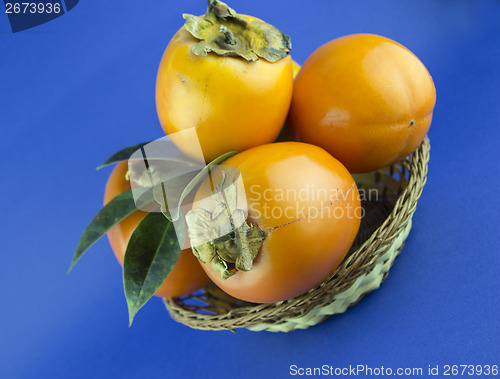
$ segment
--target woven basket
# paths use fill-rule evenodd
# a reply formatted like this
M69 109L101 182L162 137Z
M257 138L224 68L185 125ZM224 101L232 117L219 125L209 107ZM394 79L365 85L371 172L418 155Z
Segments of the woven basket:
M233 298L214 286L209 286L202 291L184 297L171 299L165 298L164 302L172 318L177 321L193 328L207 330L234 330L242 327L255 331L280 331L285 332L297 329L304 329L316 324L333 315L344 312L347 308L355 304L364 296L379 287L386 277L391 266L402 248L411 228L412 217L426 180L430 146L429 141L426 137L417 150L405 159L389 167L365 174L353 175L362 195L377 194L378 199L366 199L362 201L365 212L358 235L350 251L342 263L332 274L316 287L301 295L282 302L262 304L247 303Z

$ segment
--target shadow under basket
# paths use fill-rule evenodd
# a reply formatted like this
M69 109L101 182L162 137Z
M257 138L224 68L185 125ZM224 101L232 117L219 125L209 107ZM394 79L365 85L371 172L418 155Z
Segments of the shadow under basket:
M429 141L426 137L415 152L396 164L376 171L354 176L360 192L364 214L358 234L350 251L339 267L320 284L303 294L288 300L274 303L258 304L243 302L228 295L212 284L201 291L184 297L163 300L172 318L192 328L206 330L234 330L238 328L245 328L255 331L287 332L297 329L305 329L318 323L335 314L344 313L346 309L360 301L365 295L378 288L385 279L395 259L401 250L411 228L413 214L426 181L430 146Z

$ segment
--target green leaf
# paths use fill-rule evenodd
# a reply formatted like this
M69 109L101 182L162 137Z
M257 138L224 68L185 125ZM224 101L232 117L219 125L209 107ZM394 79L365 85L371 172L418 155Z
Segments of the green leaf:
M136 151L150 144L154 143L158 143L158 141L152 141L131 146L121 150L113 155L108 159L100 166L95 169L99 170L102 168L112 164L117 163L121 161L125 161L129 160ZM160 157L155 156L149 157L141 155L140 157L134 158L134 161L141 161L147 159L150 163L155 161L179 163L192 167L196 166L195 162L186 161L181 158L177 157L160 156ZM164 143L168 144L172 143L169 141L163 141Z
M90 223L84 231L81 237L72 260L68 273L69 273L75 264L88 249L112 227L130 215L137 210L131 190L129 190L118 195L114 198L105 206L104 206Z
M181 252L173 224L165 218L163 213L148 213L137 227L132 235L127 247L124 260L124 289L129 311L129 325L131 325L137 312L154 294L163 283L173 268Z
M186 185L181 194L179 198L178 206L174 209L169 212L173 220L175 221L179 219L180 208L184 199L188 196L191 191L208 175L210 168L223 162L228 159L237 154L237 151L233 151L224 154L215 159L207 165Z
M113 155L102 164L101 166L97 167L97 171L98 170L104 167L121 161L125 161L129 159L135 151L148 144L152 142L144 142L146 143L142 143L131 146L121 150Z

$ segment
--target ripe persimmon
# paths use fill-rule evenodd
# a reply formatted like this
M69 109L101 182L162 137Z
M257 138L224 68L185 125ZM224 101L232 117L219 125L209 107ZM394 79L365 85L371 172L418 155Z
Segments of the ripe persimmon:
M367 172L393 163L413 152L426 135L431 123L436 96L433 80L423 63L408 49L396 42L384 37L368 34L354 34L335 39L321 46L308 57L295 80L293 97L287 122L299 140L321 146L342 162L352 172Z
M192 209L187 213L186 220L193 251L200 259L203 268L214 283L227 293L241 300L260 303L280 301L299 295L325 279L342 261L354 240L360 224L361 212L359 194L352 176L342 164L321 148L313 145L295 142L284 142L258 146L233 156L218 167L197 191Z
M237 14L223 3L218 1L210 1L207 15L199 17L185 14L186 23L172 38L164 53L157 73L156 90L156 106L159 119L164 131L168 135L189 129L195 128L204 158L208 162L229 151L242 151L251 147L274 141L282 129L290 104L293 87L293 75L292 60L289 54L290 43L288 37L272 26L254 17ZM173 139L179 148L188 155L196 155L196 143L189 139L180 141Z

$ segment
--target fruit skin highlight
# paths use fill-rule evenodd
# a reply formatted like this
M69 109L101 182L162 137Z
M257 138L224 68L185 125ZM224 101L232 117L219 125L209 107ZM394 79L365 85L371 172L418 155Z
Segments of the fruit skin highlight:
M187 249L182 251L174 267L165 281L155 294L155 296L164 297L176 297L189 294L197 290L210 283L210 280L201 268L196 258L192 253L191 249ZM123 261L127 246L131 236L137 226L147 213L139 210L112 227L107 233L108 239L112 248L113 252L121 266L123 266ZM105 191L104 206L114 197L130 189L130 185L125 176L128 169L128 162L119 162L113 170L108 180Z
M245 301L262 303L286 300L305 292L324 280L342 261L353 242L359 228L361 212L359 194L352 176L342 164L321 148L309 144L294 142L284 142L259 146L238 154L225 161L221 169L214 172L210 179L213 186L201 186L195 197L193 209L201 208L213 214L216 204L209 189L221 182L221 171L227 170L228 166L237 168L240 172L246 196L248 216L246 222L253 227L258 227L265 235L250 271L237 271L227 279L223 279L220 272L210 262L202 263L202 267L215 284L232 296ZM188 235L193 235L188 221ZM239 207L243 207L243 202L238 199Z
M434 84L428 71L419 59L408 49L396 42L384 37L370 34L354 34L332 40L314 51L302 66L295 80L292 102L287 122L298 140L321 146L344 164L352 173L367 172L397 162L415 150L426 135L431 124L436 95Z
M293 73L292 60L289 54L274 62L270 62L260 57L252 62L238 56L220 56L213 52L209 52L202 56L194 54L193 49L200 41L196 38L183 26L172 38L163 55L158 71L156 85L156 106L159 119L163 129L167 135L195 127L205 160L208 162L229 151L242 151L252 147L274 141L283 127L291 101L293 86ZM184 153L193 156L195 147L186 142L173 140ZM252 22L263 22L252 16L236 15ZM245 35L234 31L235 37L245 39ZM228 26L226 21L220 22Z

